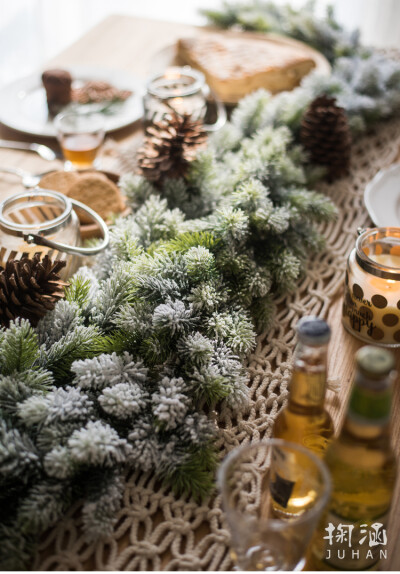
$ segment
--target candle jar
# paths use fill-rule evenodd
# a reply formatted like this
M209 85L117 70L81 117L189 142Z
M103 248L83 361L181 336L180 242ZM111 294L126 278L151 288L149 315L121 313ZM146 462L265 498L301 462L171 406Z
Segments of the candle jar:
M194 120L203 120L207 110L207 99L211 93L209 86L205 82L205 78L202 73L188 66L180 67L173 66L168 68L164 73L155 75L148 81L146 94L143 99L144 109L144 121L149 124L160 121L173 111L179 114L190 114ZM215 124L205 124L204 129L208 131L215 131L219 129L225 124L227 117L224 105L213 95L217 112L217 118Z
M345 279L345 289L342 320L344 327L355 336L365 342L391 347L400 347L400 228L388 227L390 228L377 228L364 230L357 239L355 248L349 255Z
M109 241L109 234L106 224L99 215L87 206L60 193L50 190L36 188L32 190L18 193L0 203L0 264L3 268L8 260L20 259L25 256L33 257L34 253L39 253L43 256L47 255L53 260L65 260L67 264L60 274L64 278L68 278L78 267L82 256L95 255L105 249ZM80 224L73 207L85 210L96 222L102 230L103 241L94 247L80 247Z

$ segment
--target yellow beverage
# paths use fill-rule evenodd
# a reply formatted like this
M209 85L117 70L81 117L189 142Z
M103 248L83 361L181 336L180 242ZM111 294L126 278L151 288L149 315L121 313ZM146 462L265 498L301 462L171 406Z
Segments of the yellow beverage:
M80 169L91 167L102 144L102 136L90 134L77 134L73 135L67 135L61 139L61 145L64 158L72 164L75 168Z
M299 341L294 354L293 371L289 389L290 393L287 406L280 413L275 422L273 433L274 437L298 443L310 449L320 456L323 455L333 435L333 424L330 416L324 407L326 387L327 357L327 348L330 338L330 329L326 322L316 317L306 317L299 322L297 329Z
M387 555L387 541L386 524L396 477L396 462L391 449L389 423L394 361L389 351L372 347L364 347L357 355L357 373L343 428L339 436L331 445L327 451L325 459L332 476L333 486L331 500L310 546L307 567L311 570L374 570L378 568L380 560Z

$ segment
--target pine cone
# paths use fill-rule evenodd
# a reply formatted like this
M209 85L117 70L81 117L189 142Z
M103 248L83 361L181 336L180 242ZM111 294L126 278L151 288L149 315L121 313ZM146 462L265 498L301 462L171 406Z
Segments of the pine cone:
M346 114L343 108L337 106L335 98L331 98L325 94L316 98L310 105L303 117L301 125L300 137L302 145L309 153L310 161L313 163L323 165L328 168L328 179L332 181L347 174L349 170L351 151L351 136Z
M199 120L192 120L190 114L179 115L174 113L167 116L165 120L158 122L147 128L144 144L138 151L137 159L139 171L145 178L154 183L160 184L166 176L172 179L182 177L186 174L189 164L195 157L198 150L206 145L207 134L203 128L203 123Z
M47 255L40 261L41 255L37 252L32 259L26 256L19 260L12 260L7 262L5 268L0 266L0 323L7 327L10 321L19 317L28 319L34 327L41 317L45 315L48 310L52 310L58 300L64 297L64 287L69 285L60 279L58 272L66 265L66 261L57 261L53 264Z

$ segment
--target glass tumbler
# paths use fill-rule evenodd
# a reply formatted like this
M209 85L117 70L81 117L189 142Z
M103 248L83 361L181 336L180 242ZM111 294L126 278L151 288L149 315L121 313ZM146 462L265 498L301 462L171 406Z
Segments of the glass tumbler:
M98 167L96 160L97 155L104 140L105 133L104 126L104 117L98 113L71 112L58 114L54 120L58 138L64 157L66 170L81 169L86 169L93 166Z
M306 550L321 513L328 501L331 490L330 475L324 462L311 452L300 445L278 439L271 439L233 450L226 458L219 469L218 480L222 495L223 506L231 534L232 555L240 570L264 571L299 570L304 566Z

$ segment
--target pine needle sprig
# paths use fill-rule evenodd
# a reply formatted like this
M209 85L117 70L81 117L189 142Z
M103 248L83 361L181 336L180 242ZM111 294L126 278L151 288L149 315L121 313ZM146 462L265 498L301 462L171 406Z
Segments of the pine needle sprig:
M90 279L81 276L79 274L75 275L66 291L65 297L68 302L72 302L77 303L80 308L84 308L87 304L89 300L90 288L91 288Z
M2 352L0 354L0 372L5 375L11 374L29 369L34 367L39 357L39 348L38 337L32 328L29 322L25 319L17 319L13 322L11 322L9 328L2 331L0 340Z
M215 488L215 483L212 477L217 465L218 460L214 449L212 445L207 445L203 447L191 449L189 456L183 464L167 472L162 478L165 485L172 488L174 494L187 496L192 495L195 500L204 501L210 496Z
M73 362L78 359L94 357L97 353L96 344L101 348L102 338L100 329L95 325L85 326L81 325L72 332L66 335L56 342L47 350L41 350L39 362L42 366L52 371L56 382L63 384L71 378L71 373L70 369Z

